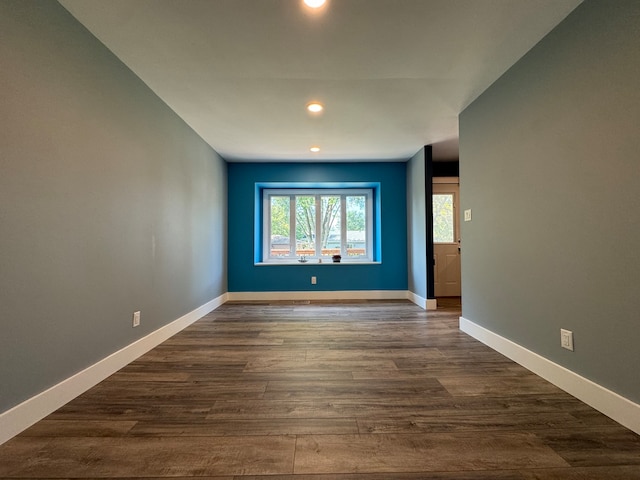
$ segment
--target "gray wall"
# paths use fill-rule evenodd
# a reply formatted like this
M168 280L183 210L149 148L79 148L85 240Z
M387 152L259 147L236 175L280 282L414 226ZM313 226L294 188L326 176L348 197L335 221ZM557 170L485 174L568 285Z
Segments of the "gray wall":
M460 115L460 156L462 209L473 208L473 222L463 224L463 316L636 402L640 402L638 367L640 363L640 134L640 3L636 0L586 1ZM574 331L575 353L560 348L560 327Z
M407 212L408 234L408 290L423 298L427 298L426 239L426 215L425 210L426 206L425 187L425 151L422 147L407 163Z
M55 1L4 1L0 1L0 344L0 413L226 292L226 166L219 156ZM142 310L142 326L133 330L131 320L133 310Z

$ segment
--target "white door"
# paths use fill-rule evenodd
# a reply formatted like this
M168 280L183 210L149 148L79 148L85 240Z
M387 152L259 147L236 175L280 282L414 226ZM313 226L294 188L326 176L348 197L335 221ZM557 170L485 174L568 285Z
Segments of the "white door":
M459 216L459 187L457 178L448 180L456 183L434 183L440 180L435 177L433 188L433 224L435 265L434 269L435 291L435 297L452 297L461 295Z

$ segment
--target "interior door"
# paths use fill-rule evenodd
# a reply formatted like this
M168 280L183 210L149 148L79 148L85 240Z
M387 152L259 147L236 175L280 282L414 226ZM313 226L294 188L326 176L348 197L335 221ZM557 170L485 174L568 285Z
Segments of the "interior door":
M434 267L435 297L453 297L461 295L459 216L459 188L458 179L449 179L449 183L435 183L439 180L434 178L433 191L433 224L435 269Z

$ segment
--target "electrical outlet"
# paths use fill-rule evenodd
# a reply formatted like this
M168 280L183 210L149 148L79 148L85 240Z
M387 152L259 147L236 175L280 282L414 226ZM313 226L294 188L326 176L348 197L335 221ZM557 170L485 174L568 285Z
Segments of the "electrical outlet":
M311 283L312 285L316 285L317 284L317 280L316 276L312 276L311 279Z
M139 311L137 311L133 313L132 325L133 327L137 327L140 325L141 317L141 312Z
M561 330L561 345L562 347L571 351L574 351L573 338L573 332L568 330L562 329Z
M471 221L472 219L472 211L471 209L468 209L464 210L464 221L467 222Z

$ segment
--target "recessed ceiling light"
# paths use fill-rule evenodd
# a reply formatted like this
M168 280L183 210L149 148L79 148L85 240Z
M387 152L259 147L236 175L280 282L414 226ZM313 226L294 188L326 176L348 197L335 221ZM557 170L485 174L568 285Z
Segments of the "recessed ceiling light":
M317 102L313 102L307 105L307 110L312 113L317 113L321 112L324 109L323 105Z
M310 150L311 152L316 153L320 151L320 147L314 146L315 147L311 147Z
M304 2L308 7L313 8L319 8L323 6L326 2L326 0L304 0Z

